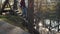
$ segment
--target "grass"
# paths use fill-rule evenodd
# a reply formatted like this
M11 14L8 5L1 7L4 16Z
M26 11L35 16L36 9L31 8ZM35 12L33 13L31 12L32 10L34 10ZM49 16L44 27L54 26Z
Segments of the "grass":
M11 24L19 27L28 32L28 31L24 25L21 23L25 22L20 18L17 16L9 15L11 16L6 16L0 15L0 19L2 19L2 20L7 22Z

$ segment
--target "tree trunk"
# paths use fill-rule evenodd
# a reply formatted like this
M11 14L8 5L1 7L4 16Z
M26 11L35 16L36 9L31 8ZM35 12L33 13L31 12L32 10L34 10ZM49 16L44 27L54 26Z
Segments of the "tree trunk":
M33 26L34 22L34 0L28 0L28 6L27 17L28 20L30 25L28 27L30 33L33 34L39 34L39 32L38 31L34 29L34 24Z

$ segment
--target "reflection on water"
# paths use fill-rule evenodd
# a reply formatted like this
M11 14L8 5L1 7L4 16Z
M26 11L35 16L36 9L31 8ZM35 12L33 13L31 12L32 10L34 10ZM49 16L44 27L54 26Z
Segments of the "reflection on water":
M47 34L49 33L49 34L52 34L53 33L54 34L55 33L56 34L56 32L58 32L60 28L60 25L59 24L60 22L58 22L58 20L50 20L50 19L44 19L43 21L44 21L44 23L43 22L39 22L39 32L42 34L44 33L44 34L47 33ZM43 24L43 25L42 25ZM50 32L50 33L49 32Z

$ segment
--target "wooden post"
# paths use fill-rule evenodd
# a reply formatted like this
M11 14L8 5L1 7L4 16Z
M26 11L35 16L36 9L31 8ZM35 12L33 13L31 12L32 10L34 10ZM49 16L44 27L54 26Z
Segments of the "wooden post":
M16 10L17 10L17 0L14 0L14 2L13 9Z

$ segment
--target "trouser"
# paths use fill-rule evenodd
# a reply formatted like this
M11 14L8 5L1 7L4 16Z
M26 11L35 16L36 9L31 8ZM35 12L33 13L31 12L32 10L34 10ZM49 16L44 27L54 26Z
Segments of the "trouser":
M24 12L22 12L24 16L27 16L27 8L26 7L22 7L22 11Z

